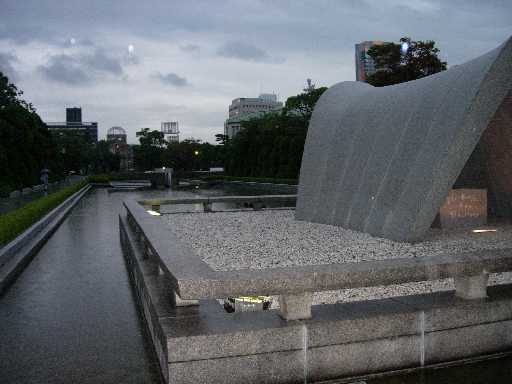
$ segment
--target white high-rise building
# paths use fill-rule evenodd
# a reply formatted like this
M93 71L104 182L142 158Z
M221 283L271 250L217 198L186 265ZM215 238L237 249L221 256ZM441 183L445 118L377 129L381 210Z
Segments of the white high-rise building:
M277 94L260 94L258 98L240 98L234 99L229 107L229 119L239 117L247 113L272 110L278 107L282 107L284 103L277 101Z
M162 122L161 125L161 131L165 134L163 135L167 135L166 140L170 142L175 141L179 142L179 137L178 122Z

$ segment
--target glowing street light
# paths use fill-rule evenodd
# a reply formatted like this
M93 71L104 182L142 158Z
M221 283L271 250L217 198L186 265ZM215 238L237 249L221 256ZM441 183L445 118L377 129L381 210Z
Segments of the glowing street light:
M403 42L401 45L401 51L403 56L405 56L406 55L408 51L410 46L408 42Z

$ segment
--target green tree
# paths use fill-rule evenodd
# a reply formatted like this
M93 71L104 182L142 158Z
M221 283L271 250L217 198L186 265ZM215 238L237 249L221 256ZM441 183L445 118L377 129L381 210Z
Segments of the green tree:
M310 92L288 98L284 109L265 113L260 116L241 123L244 129L237 134L227 143L223 146L223 165L228 175L274 178L296 179L299 175L304 145L312 112L319 98L327 88L323 87Z
M152 131L148 128L142 128L141 131L136 132L136 136L140 138L139 139L140 145L148 145L156 147L162 148L166 146L168 142L164 138L164 134L162 131L154 130Z
M172 168L176 171L185 171L200 170L201 166L203 151L203 144L201 144L201 140L196 140L192 138L188 138L181 141L174 141L168 144L165 154L165 165Z
M51 169L50 179L57 180L64 177L64 170L62 160L58 155L58 146L54 138L31 104L19 99L23 92L18 90L14 84L10 84L7 77L0 72L0 159L2 166L0 172L0 195L5 196L11 191L40 184L41 169L46 168Z
M157 130L150 131L150 128L142 128L141 131L136 132L136 136L139 137L140 145L133 146L134 152L134 167L141 171L145 171L164 166L164 151L168 143L164 138L164 133Z
M400 38L400 44L390 43L385 45L373 46L367 51L374 61L376 68L380 69L375 73L367 76L365 82L378 87L396 84L418 79L427 76L446 70L447 63L440 60L437 55L439 51L435 46L435 41L411 41L408 37Z
M221 146L222 145L226 144L229 140L229 135L221 134L216 134L215 137L216 137L216 141L220 142Z
M200 155L201 153L201 164L200 169L207 172L211 168L218 167L222 167L223 161L222 162L224 146L222 145L213 145L205 141L202 145Z
M120 168L121 158L121 154L112 153L109 149L109 143L105 140L100 140L97 144L91 151L89 159L90 167L91 167L90 171L95 174L100 174L113 172L117 172Z
M19 98L23 93L23 91L18 91L17 87L13 84L9 82L7 77L0 71L0 112L10 108L15 107L21 107L29 112L36 112L32 105Z
M63 132L54 132L54 136L60 150L60 156L62 159L64 166L66 172L73 171L79 173L87 173L87 166L88 166L91 148L91 144L85 141L84 139L74 132L68 131Z
M322 87L309 92L302 93L296 96L292 96L288 98L285 104L285 110L289 111L293 111L296 116L306 118L308 122L311 116L315 106L317 102L320 97L327 89L327 87Z

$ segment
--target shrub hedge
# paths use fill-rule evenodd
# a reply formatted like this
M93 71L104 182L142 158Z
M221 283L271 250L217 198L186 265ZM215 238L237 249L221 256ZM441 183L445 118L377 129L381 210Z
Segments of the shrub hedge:
M88 181L91 183L107 183L109 182L111 178L108 175L104 174L96 174L98 175L93 175L88 177Z
M2 245L42 217L57 206L89 183L89 178L64 188L58 191L30 203L16 210L0 215L0 245Z

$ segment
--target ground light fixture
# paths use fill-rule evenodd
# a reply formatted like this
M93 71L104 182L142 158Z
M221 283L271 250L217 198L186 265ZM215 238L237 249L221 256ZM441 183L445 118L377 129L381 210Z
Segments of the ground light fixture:
M264 296L257 296L255 297L243 297L229 298L225 301L224 305L224 309L229 313L236 312L243 312L265 310L269 309L271 305L272 301L272 297Z
M158 212L153 210L149 210L147 212L151 215L158 216L162 215Z
M478 233L493 232L497 232L497 229L473 229L472 232L474 233Z

